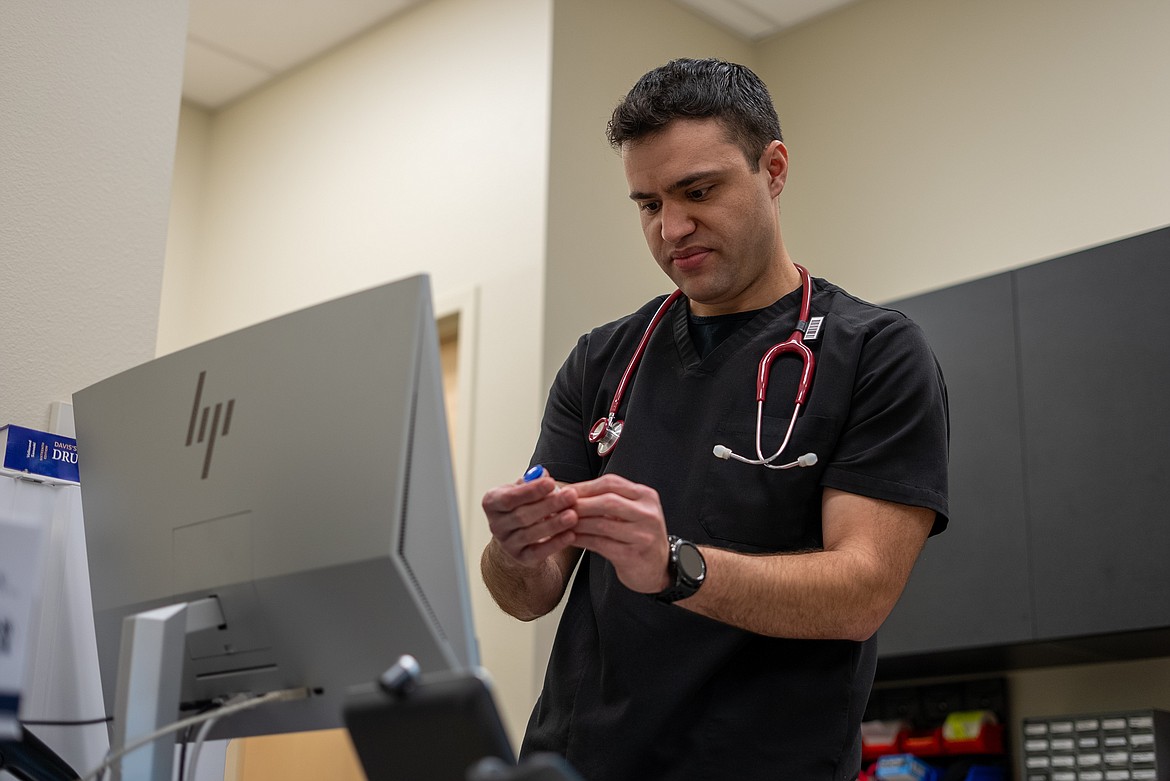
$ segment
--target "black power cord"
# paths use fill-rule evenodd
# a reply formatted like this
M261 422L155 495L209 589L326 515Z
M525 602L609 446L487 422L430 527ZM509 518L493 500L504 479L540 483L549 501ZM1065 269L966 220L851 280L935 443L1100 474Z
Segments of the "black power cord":
M113 715L103 717L85 720L21 720L21 724L25 726L85 726L113 722Z

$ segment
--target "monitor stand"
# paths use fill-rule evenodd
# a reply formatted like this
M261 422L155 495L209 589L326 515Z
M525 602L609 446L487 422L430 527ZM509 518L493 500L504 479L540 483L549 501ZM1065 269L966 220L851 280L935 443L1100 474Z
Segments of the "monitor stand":
M197 601L170 605L128 616L123 621L113 728L112 751L120 750L130 741L146 736L178 720L186 634L223 625L224 619L218 598L210 597ZM122 778L167 781L172 780L176 736L172 732L126 755L113 765L113 780L118 781Z

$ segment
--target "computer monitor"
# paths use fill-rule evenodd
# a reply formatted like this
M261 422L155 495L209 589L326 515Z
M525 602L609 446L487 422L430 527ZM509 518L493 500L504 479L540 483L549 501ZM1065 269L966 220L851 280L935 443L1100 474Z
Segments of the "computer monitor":
M473 668L478 664L443 403L437 335L428 278L417 276L304 309L153 360L74 394L82 498L102 685L109 712L113 712L123 618L161 606L216 597L222 610L224 625L187 635L181 687L182 703L203 703L238 693L309 687L319 696L242 713L220 721L209 737L229 737L339 727L346 691L373 681L403 653L417 657L424 672Z

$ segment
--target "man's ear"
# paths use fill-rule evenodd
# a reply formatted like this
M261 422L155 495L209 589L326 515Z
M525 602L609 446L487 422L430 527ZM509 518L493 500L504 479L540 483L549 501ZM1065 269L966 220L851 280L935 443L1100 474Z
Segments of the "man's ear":
M778 196L782 191L785 185L788 171L788 153L784 144L778 140L773 140L765 149L761 155L759 163L760 169L768 174L769 180L769 187L772 197Z

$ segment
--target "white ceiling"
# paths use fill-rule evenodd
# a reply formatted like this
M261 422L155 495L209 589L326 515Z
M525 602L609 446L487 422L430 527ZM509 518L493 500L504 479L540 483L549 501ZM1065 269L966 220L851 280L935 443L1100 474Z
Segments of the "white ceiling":
M190 0L190 16L182 97L209 110L219 108L285 72L316 57L409 8L428 0L218 0ZM758 40L854 0L672 0L747 40Z

